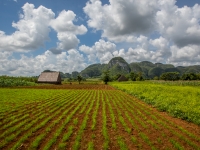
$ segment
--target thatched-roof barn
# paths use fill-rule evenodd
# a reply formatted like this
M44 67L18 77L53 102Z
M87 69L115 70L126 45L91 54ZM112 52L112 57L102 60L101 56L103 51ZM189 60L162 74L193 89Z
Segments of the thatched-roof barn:
M128 79L123 75L121 75L118 79L119 82L124 81L128 81Z
M57 84L61 84L61 77L59 72L42 72L38 79L38 83L46 83Z

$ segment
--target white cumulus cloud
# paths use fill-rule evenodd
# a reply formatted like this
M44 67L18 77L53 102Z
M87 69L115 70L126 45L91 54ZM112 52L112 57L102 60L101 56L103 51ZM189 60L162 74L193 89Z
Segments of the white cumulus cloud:
M113 52L116 51L116 45L114 43L107 41L107 42L101 39L97 42L95 42L95 44L91 47L89 47L85 45L81 45L79 48L79 50L85 53L86 55L87 53L88 60L92 62L89 63L93 63L94 60L99 61L102 63L107 63L113 56ZM96 55L96 59L95 57Z
M155 27L155 15L158 9L157 3L157 0L150 0L152 1L146 0L128 0L124 1L120 0L109 0L110 4L108 5L102 5L101 1L99 0L90 0L83 9L86 14L87 14L89 18L88 22L88 26L96 29L97 30L102 30L103 32L102 36L107 38L111 40L120 41L126 41L127 36L134 33L135 34L143 34L151 32Z
M200 5L197 4L192 7L185 6L181 8L179 8L175 5L175 1L173 0L165 0L167 1L162 0L160 3L160 11L157 12L156 19L159 25L159 31L162 35L170 40L176 45L179 47L183 47L189 45L200 45L200 23L199 25L200 19Z
M16 32L8 35L5 31L0 31L0 74L19 75L39 75L41 71L47 69L66 72L76 71L80 71L90 64L99 63L106 63L114 57L119 56L123 57L128 63L142 61L147 61L167 63L171 63L175 65L191 65L200 63L200 5L197 4L192 7L185 6L183 7L178 7L175 0L116 0L109 0L109 4L103 5L100 0L89 0L83 10L85 12L87 21L86 24L95 31L100 31L101 35L101 39L97 40L92 46L82 45L77 49L80 42L78 36L86 34L88 31L85 25L76 23L78 17L72 10L63 10L56 16L52 10L40 5L37 9L33 4L26 3L22 8L22 12L19 17L19 21L11 23ZM37 56L30 56L31 52L45 46L45 42L51 41L49 34L53 29L56 33L57 40L51 42L56 44L44 52L40 52ZM21 52L20 58L15 58L15 54ZM30 52L26 55L22 53Z
M59 41L57 45L57 49L62 50L68 50L73 49L77 47L80 41L79 40L76 35L81 35L86 33L87 32L87 28L83 25L77 26L78 25L74 25L73 21L74 21L76 16L73 11L67 11L63 10L58 16L56 19L51 20L50 26L57 32L57 36ZM52 52L54 52L53 50Z
M57 33L58 42L56 46L56 52L54 48L50 49L53 53L58 54L62 50L68 50L73 49L77 47L79 42L80 42L76 35L81 35L87 33L87 28L83 25L77 26L79 25L74 25L73 21L74 21L76 16L73 11L68 10L68 11L62 10L56 19L53 11L43 6L40 6L37 8L32 4L27 3L22 7L23 13L20 14L20 18L18 22L13 22L11 26L17 30L11 35L6 35L5 31L0 31L0 51L8 51L23 52L27 52L31 50L36 50L40 48L45 46L45 42L50 40L49 35L52 27Z
M120 54L118 49L114 52L110 51L110 55L111 54L118 56L123 56L128 62L135 61L142 61L146 60L156 62L171 63L182 64L187 61L187 64L194 64L194 61L198 63L199 53L198 49L200 45L200 5L196 4L192 7L185 6L183 7L178 7L176 4L176 0L154 0L150 1L146 0L128 0L124 1L120 0L109 0L109 4L103 5L100 0L89 0L83 9L88 18L88 26L97 30L102 31L102 37L106 37L107 39L117 43L127 44L131 47L127 49L122 49ZM94 49L94 45L93 47L87 47L84 51L90 52ZM102 58L101 54L98 58ZM154 37L156 34L156 38Z
M135 38L134 47L130 47L127 49L120 49L118 50L116 45L114 43L107 41L107 42L101 39L92 46L90 47L85 45L81 45L79 48L80 51L86 54L87 59L90 63L94 63L99 61L101 63L108 63L111 58L119 56L122 57L129 63L134 62L144 61L146 60L154 62L160 62L165 63L169 61L167 59L171 57L172 53L170 47L169 41L166 39L162 37L153 40L145 36L140 36L137 38Z
M168 60L169 62L174 64L177 65L191 65L191 64L195 65L200 64L200 46L195 45L191 46L192 45L188 46L185 46L181 48L180 48L177 46L172 46L170 47L172 54L172 55Z
M22 8L23 12L24 13L20 15L21 19L17 22L13 22L12 25L16 30L13 34L9 35L6 35L6 33L2 31L0 31L0 51L11 51L26 52L31 50L35 50L42 46L44 46L44 42L49 40L49 36L48 35L50 31L49 24L50 20L54 18L54 14L51 9L48 9L42 6L39 6L36 10L33 4L26 3Z
M25 76L29 76L38 75L43 71L47 69L57 71L61 71L65 73L67 72L71 73L73 71L80 71L84 69L87 65L85 62L83 55L81 54L76 50L72 49L66 52L62 52L58 55L54 55L51 51L48 50L42 54L32 57L25 56L23 53L20 58L20 59L13 58L11 52L0 52L0 57L4 59L0 59L0 75L4 75L4 74L16 76L22 75Z

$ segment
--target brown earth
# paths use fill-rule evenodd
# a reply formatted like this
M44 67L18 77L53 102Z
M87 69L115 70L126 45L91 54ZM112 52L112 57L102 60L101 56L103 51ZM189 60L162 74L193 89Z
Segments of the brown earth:
M87 90L91 89L98 90L114 90L116 89L111 86L103 84L70 84L72 85L68 84L55 85L53 84L42 84L40 85L34 86L30 86L14 87L10 87L13 89L17 88L17 89L21 88L30 89L82 89Z
M75 93L68 97L64 94L56 96L56 99L48 100L47 102L63 102L55 111L50 112L49 108L58 107L53 103L50 105L41 104L43 109L37 107L35 105L22 108L24 112L35 115L42 112L48 114L46 117L53 115L59 111L54 117L41 128L34 132L30 137L20 144L19 149L29 149L34 140L41 134L45 133L46 128L50 126L61 116L62 116L56 125L51 127L51 129L41 141L36 149L43 149L52 139L65 120L80 103L80 108L72 116L69 122L64 127L59 135L55 140L50 149L73 149L78 135L80 133L79 149L87 149L89 143L93 143L93 149L97 150L104 149L105 138L103 134L103 103L105 103L106 121L106 126L108 138L108 145L109 149L115 149L126 148L131 150L138 149L179 149L196 150L200 149L200 126L185 121L177 118L174 118L164 112L160 112L156 109L133 97L108 85L50 85L49 87L45 85L46 86L39 86L29 87L27 88L50 89L73 89ZM13 145L17 143L22 137L26 135L28 131L23 131L22 133L3 147L0 147L0 149L5 150L11 149ZM68 128L73 125L73 132L65 143L64 148L59 147L64 135L68 133ZM93 123L92 117L97 106L97 102L99 102L99 107L97 112L95 129L93 131L91 127ZM88 118L86 122L86 126L81 133L80 130L88 110L93 101L93 105L88 115ZM70 98L74 100L69 106L70 100L66 101L63 101ZM62 115L65 110L69 109L66 115ZM3 119L12 115L8 113L8 115L3 116ZM16 126L21 122L19 121L12 125ZM73 120L77 118L77 124L75 124ZM1 133L5 132L5 130L0 128ZM116 129L112 127L115 122L116 126ZM19 120L23 115L18 115ZM5 139L0 139L0 146L2 141ZM87 90L78 90L84 88ZM38 124L42 122L41 119ZM19 130L24 128L22 126ZM9 126L6 130L9 130ZM14 114L17 115L16 111ZM17 132L16 130L13 134Z

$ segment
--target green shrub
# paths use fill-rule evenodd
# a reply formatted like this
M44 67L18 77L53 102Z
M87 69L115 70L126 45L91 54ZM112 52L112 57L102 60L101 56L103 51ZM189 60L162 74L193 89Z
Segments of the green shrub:
M16 78L17 79L12 78L14 79L11 79L7 78L9 79L6 78L2 79L4 78L0 78L0 87L7 87L22 86L30 86L35 85L35 82L26 81L26 80L18 79Z

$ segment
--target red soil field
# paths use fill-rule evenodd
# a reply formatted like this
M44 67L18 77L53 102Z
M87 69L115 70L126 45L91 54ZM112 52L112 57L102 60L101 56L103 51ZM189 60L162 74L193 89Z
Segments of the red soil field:
M15 87L11 87L14 88L18 88L16 89L20 88L33 89L91 89L102 90L100 89L105 90L103 89L108 90L113 90L115 89L111 86L106 85L102 84L71 84L73 85L68 84L54 85L55 84L49 85L44 85L40 84L42 85L35 86Z
M185 149L189 150L196 149L200 149L200 126L169 116L167 113L157 111L156 109L133 97L108 85L86 85L57 85L26 87L29 89L61 89L56 96L44 101L30 104L20 108L19 110L0 114L0 118L1 122L0 127L0 135L6 135L4 136L0 136L0 149L4 150L8 150L13 148L18 149L53 149L87 149L89 148L97 150L106 149L128 149L132 150L137 149ZM16 116L16 120L19 120L8 126L14 116ZM14 127L18 127L17 129L10 133L6 131ZM20 126L20 122L27 120L27 121L24 125ZM32 127L24 129L27 125L32 123ZM17 136L11 140L7 138L13 135ZM39 142L35 146L33 145L37 138ZM43 126L37 128L37 126L43 123L44 122ZM30 133L31 133L27 138L23 138Z

